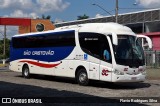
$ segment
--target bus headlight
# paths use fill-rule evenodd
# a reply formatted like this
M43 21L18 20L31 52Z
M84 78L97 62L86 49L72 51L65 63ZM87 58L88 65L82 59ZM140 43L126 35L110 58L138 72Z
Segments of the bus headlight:
M114 73L117 75L124 75L124 72L121 72L116 69L115 69Z

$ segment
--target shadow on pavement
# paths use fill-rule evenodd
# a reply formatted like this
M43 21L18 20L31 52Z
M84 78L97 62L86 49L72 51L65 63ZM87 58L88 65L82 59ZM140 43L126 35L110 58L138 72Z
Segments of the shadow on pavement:
M82 103L82 105L87 103L87 105L93 105L97 106L97 104L106 105L107 103L107 105L111 104L110 105L114 103L116 105L139 105L139 103L120 103L120 98L113 98L105 97L107 98L101 97L99 97L86 94L74 92L62 90L46 88L35 86L19 84L17 84L5 82L0 81L0 97L4 97L21 98L42 98L42 102L49 103L53 103L61 105L65 105L66 103L70 105L70 104L74 106L76 104L77 106L77 103L81 105ZM146 106L145 104L141 104L141 105ZM43 104L41 105L43 106Z
M103 88L116 89L125 89L123 90L128 89L136 89L143 88L147 88L151 86L149 83L141 82L129 82L119 83L105 82L94 82L93 80L93 84L92 82L90 86Z
M132 82L126 83L114 83L110 82L96 81L90 81L89 85L88 86L103 88L114 89L136 89L143 88L147 88L151 86L151 84L143 82L136 82L132 83L134 82L130 83ZM36 75L32 75L31 78L36 79L43 80L52 81L65 83L76 84L78 83L74 80L76 79L71 78L67 78L59 77L52 76ZM21 76L16 76L19 77L23 77Z

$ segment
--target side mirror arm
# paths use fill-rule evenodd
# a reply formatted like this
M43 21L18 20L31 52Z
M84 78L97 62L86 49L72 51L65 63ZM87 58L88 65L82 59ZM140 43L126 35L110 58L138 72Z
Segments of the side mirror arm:
M114 45L118 45L118 38L116 33L112 32L110 33L105 33L105 35L111 35L112 37L112 41Z
M117 34L112 32L112 37L113 43L114 45L118 45L118 39Z
M147 40L149 48L151 49L153 45L152 46L152 41L151 40L148 36L142 35L137 35L138 38L145 38Z

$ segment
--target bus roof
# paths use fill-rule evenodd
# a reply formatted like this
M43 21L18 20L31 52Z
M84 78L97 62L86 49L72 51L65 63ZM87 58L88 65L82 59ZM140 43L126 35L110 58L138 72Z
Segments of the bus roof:
M13 37L14 37L23 36L21 37L26 36L30 36L35 35L48 33L52 33L54 31L52 30L48 30L50 31L37 32L27 33L14 35Z
M108 33L113 32L117 34L122 34L131 35L135 35L135 34L129 27L116 23L111 22L109 23L90 23L84 24L74 25L61 27L54 29L57 31L59 31L69 29L73 29L77 28L79 31L80 32L93 32L104 33Z
M15 35L12 37L23 36L28 36L42 34L50 33L59 32L74 30L78 30L80 32L88 32L103 33L111 33L113 32L117 34L131 35L135 35L135 34L130 28L120 24L116 23L115 23L109 22L111 23L89 23L85 24L73 25L61 27L57 28L53 30L41 32L37 32L24 34Z

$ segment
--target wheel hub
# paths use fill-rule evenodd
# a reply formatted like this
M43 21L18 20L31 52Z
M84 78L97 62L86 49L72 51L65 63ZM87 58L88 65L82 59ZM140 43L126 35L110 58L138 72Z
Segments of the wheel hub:
M86 81L87 77L88 76L84 73L82 73L79 78L80 81L82 82Z
M24 72L25 76L28 76L28 69L25 69Z

